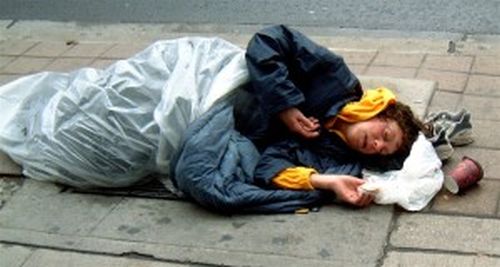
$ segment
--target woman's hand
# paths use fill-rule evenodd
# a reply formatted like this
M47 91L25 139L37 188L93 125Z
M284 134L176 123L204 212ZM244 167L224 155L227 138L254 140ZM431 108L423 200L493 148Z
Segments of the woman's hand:
M372 202L374 198L372 194L363 193L363 192L357 188L366 182L365 181L356 177L347 175L335 175L315 174L310 175L310 181L314 188L328 190L332 191L336 194L337 198L346 203L361 207L367 206Z
M316 118L312 117L306 117L298 108L293 107L287 109L283 111L278 114L279 117L288 128L292 132L296 133L306 138L313 138L319 136L319 132L320 126L319 122Z

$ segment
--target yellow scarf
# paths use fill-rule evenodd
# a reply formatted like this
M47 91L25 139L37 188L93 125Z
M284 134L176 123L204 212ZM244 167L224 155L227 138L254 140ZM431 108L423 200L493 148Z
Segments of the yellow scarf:
M366 90L363 94L362 98L358 101L349 103L343 107L337 117L343 120L343 121L352 123L367 120L375 116L383 110L390 104L394 104L396 101L396 97L392 91L384 87L378 87L380 88Z

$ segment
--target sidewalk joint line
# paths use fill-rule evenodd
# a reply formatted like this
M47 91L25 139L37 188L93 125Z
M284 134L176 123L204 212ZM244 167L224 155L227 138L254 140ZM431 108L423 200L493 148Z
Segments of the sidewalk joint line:
M393 212L391 212L391 219L388 226L388 230L387 233L382 250L382 254L381 257L377 258L375 267L382 267L384 262L387 257L391 247L390 241L392 233L396 230L397 226L397 222L400 216L400 212L394 212L394 206L393 208Z
M484 256L496 258L500 258L500 255L495 254L491 253L481 252L467 252L455 250L451 250L435 248L422 248L406 246L394 246L392 247L393 251L402 252L421 252L435 254L449 254L467 256Z
M121 199L115 203L114 204L112 208L104 215L100 219L95 225L89 228L88 234L91 235L106 218L108 218L112 212L116 210L118 206L125 201L125 197L120 197Z
M426 60L427 60L428 54L429 53L423 53L422 59L421 60L419 64L416 68L416 69L414 77L415 79L419 79L418 78L422 69L426 69L423 67ZM435 92L439 90L438 89L437 87L436 90L433 90L431 98L431 101L434 96ZM430 105L428 105L427 108L428 109Z
M484 219L499 220L499 217L495 215L491 215L481 214L480 215L464 213L456 212L436 211L428 210L430 211L423 211L419 214L425 215L423 214L430 215L441 216L456 217L460 217L474 219Z
M193 264L200 266L229 266L227 265L222 265L208 264L200 262L190 261L183 261L171 259L158 258L153 255L146 254L141 252L131 251L119 253L105 252L82 250L55 246L31 244L27 243L11 241L0 240L0 244L20 246L36 249L57 251L78 253L86 255L93 255L106 256L116 258L135 259L139 259L153 261L168 263Z
M19 20L17 19L15 19L11 21L6 27L6 29L9 29L15 25Z
M470 79L471 79L473 66L475 65L476 59L476 55L472 55L474 56L471 56L471 63L467 72L466 73L466 81L465 79L463 90L462 88L461 93L464 94L467 89L468 88ZM462 96L463 99L463 95L462 95Z
M496 147L493 147L481 145L476 145L473 143L469 145L468 146L472 148L483 149L494 151L500 151L500 148ZM485 121L494 122L499 122L496 120L487 120Z
M242 249L217 248L204 246L183 245L166 243L162 243L158 241L136 240L132 240L123 238L88 235L71 234L61 233L55 233L41 230L10 227L0 227L0 231L4 229L16 231L23 231L32 232L36 234L42 234L67 237L74 239L75 238L81 238L77 240L79 241L83 239L95 239L107 242L123 242L129 244L142 244L162 246L178 248L190 250L205 250L218 251L230 253L248 253L257 256L263 256L272 257L274 256L292 259L327 261L329 260L318 259L311 257L307 257L285 254L287 253L273 253L258 251L249 252L249 251ZM42 245L38 243L25 243L21 241L15 241L7 239L3 239L0 235L0 244L5 243L3 244L23 245L38 248L50 248L56 250L80 251L78 248L68 248L61 245L50 245ZM113 255L118 255L126 252L123 251L118 253L112 252L100 252L98 253ZM82 251L86 251L92 254L94 251L84 250L80 250ZM137 254L141 252L133 251Z
M447 89L440 88L435 91L438 91L443 92L450 93L462 96L472 96L479 97L496 98L500 98L500 95L488 94L479 93L469 92L460 92L448 89ZM497 77L499 76L494 76Z

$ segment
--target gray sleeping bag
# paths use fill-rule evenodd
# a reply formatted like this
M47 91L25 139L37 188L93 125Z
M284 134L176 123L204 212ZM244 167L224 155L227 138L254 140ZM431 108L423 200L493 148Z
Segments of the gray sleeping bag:
M173 168L174 172L172 176L177 187L185 194L204 206L215 211L227 213L242 212L277 213L284 212L292 212L299 208L312 206L322 199L323 191L299 191L262 188L255 185L253 177L254 169L259 159L259 153L251 141L240 134L234 128L233 108L229 99L225 100L216 105L196 121L188 128L177 159L173 161Z

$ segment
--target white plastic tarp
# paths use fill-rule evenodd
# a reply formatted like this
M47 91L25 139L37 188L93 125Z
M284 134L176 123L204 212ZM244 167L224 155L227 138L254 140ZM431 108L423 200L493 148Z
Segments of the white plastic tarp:
M249 79L244 59L244 50L219 38L190 37L157 42L131 58L119 61L104 70L85 68L67 73L45 72L24 77L0 87L0 105L2 109L0 120L0 149L22 166L25 175L34 179L58 182L79 187L118 187L131 185L152 174L168 175L170 162L179 145L183 134L188 124L205 112L217 101Z

